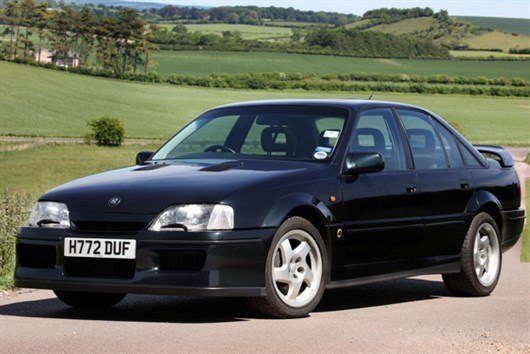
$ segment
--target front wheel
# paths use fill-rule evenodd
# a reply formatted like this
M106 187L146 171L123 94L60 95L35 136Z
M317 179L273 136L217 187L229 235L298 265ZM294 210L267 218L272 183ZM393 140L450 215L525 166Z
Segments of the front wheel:
M57 297L65 304L75 308L97 309L101 309L110 307L116 304L122 300L127 294L101 293L81 292L65 291L61 291L55 290L54 292Z
M291 217L280 226L273 238L267 259L265 272L266 292L266 297L248 299L247 303L255 310L265 315L280 318L292 318L305 316L315 308L321 300L327 280L328 264L326 249L320 233L309 221L300 217Z
M468 296L485 296L490 294L496 286L500 275L502 263L502 255L499 237L500 234L495 220L488 214L483 212L478 214L473 220L465 239L461 251L461 272L454 274L443 274L444 285L453 293L457 295Z

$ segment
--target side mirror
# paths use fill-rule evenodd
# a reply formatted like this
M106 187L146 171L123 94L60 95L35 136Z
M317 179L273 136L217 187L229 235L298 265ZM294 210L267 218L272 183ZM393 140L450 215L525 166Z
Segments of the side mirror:
M346 157L346 165L343 174L348 175L354 175L362 173L373 173L382 171L385 167L385 163L383 158L380 153L376 152L351 152Z
M142 164L147 160L153 155L153 152L149 151L141 151L143 152L139 152L136 156L136 164L138 165Z

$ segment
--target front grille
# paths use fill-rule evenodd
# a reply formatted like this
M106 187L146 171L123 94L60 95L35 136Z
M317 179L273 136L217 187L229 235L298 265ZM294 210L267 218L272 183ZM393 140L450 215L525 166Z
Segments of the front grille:
M23 244L17 244L17 256L19 265L23 267L38 268L43 268L54 269L56 262L56 247L47 245Z
M204 264L206 257L206 252L202 251L173 250L172 250L158 250L159 258L159 266L161 270L174 271L200 271Z
M133 259L113 259L72 257L64 257L64 273L70 276L82 277L99 278L132 279L135 273L136 261Z
M72 220L74 227L74 231L87 232L95 232L118 233L136 233L140 231L145 228L146 224L145 222L128 222L106 221L90 221Z

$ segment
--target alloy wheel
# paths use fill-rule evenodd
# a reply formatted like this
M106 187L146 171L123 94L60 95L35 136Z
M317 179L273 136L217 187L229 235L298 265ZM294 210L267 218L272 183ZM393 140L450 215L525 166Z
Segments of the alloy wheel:
M486 286L490 286L495 280L499 271L500 261L500 248L497 234L493 226L488 223L484 223L479 227L475 237L473 251L473 260L475 272L481 285Z
M313 300L317 294L322 280L322 256L319 248L313 237L308 232L297 229L288 232L280 239L275 248L272 266L272 278L277 295L281 298L284 303L292 307L303 307Z

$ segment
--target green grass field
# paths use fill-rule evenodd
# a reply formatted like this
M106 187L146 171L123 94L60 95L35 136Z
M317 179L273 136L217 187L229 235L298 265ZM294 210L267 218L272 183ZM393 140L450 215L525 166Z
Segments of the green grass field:
M482 49L485 48L491 48L500 49L507 51L512 48L530 48L530 36L521 34L517 35L501 31L494 31L492 32L487 32L476 36L472 36L462 39L461 43L468 44L472 48Z
M510 18L488 17L459 16L455 17L459 20L464 21L483 27L493 28L509 32L530 35L530 19L518 18Z
M0 152L0 157L2 161L2 167L0 171L0 191L7 188L26 192L35 198L46 191L58 185L83 176L116 168L134 165L136 155L139 151L154 150L158 146L142 146L130 145L114 148L80 144L47 144L20 151Z
M240 33L243 39L252 40L282 41L289 40L292 34L292 30L288 27L276 26L257 26L241 24L226 24L221 23L217 24L187 24L185 25L190 32L200 32L204 34L215 34L222 35L222 32L228 31ZM166 23L158 25L171 29L175 26L175 24Z
M367 30L383 32L397 35L411 33L413 32L426 30L431 27L435 25L437 21L431 17L421 17L419 18L412 18L389 24L383 24L368 28Z
M212 73L276 72L296 72L321 74L334 73L349 73L353 72L430 75L441 74L474 77L482 76L489 77L518 77L530 80L530 61L510 62L475 61L441 60L381 59L341 57L333 56L275 53L241 52L180 51L161 51L153 55L153 60L159 64L153 69L164 74L176 73L202 76Z
M450 55L455 58L482 58L486 57L503 58L526 58L530 59L530 54L512 54L504 52L485 51L473 50L451 50Z
M253 39L279 41L284 41L290 39L292 32L291 28L276 26L256 26L240 24L190 24L186 26L190 32L201 32L207 34L220 34L225 31L236 31L241 33L243 39Z
M157 84L145 84L90 77L48 70L0 61L0 104L1 110L0 135L77 136L82 136L89 132L86 121L101 115L115 116L123 121L128 137L168 138L187 122L205 110L225 103L264 99L303 98L367 98L367 93L278 91L261 91L191 88ZM454 121L461 125L467 137L476 143L530 146L530 106L528 99L461 96L376 93L374 99L397 101L419 105L436 112L449 121Z

